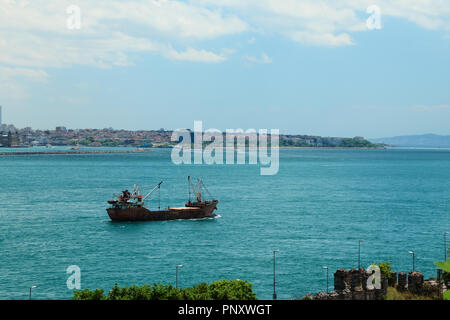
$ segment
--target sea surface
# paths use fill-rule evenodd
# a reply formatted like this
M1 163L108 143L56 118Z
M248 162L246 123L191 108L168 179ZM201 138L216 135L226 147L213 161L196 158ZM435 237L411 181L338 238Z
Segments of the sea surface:
M394 149L378 150L280 149L280 170L276 176L261 176L258 165L173 165L169 149L155 149L155 153L123 154L0 156L0 299L28 299L29 287L34 286L32 299L71 299L74 291L67 288L67 268L74 264L81 268L81 287L110 289L114 284L125 285L160 282L175 284L175 265L185 265L179 271L179 285L183 287L223 279L238 279L250 281L259 299L271 299L273 288L273 250L280 249L276 256L277 292L279 299L291 299L326 289L326 274L323 266L329 266L330 290L333 282L332 274L336 269L358 267L358 240L365 240L361 245L361 264L366 267L373 262L390 261L394 270L409 272L412 267L412 257L407 251L414 250L416 268L429 277L437 275L433 262L444 259L444 231L450 231L450 149ZM202 178L211 194L219 200L217 218L204 220L128 223L112 223L105 210L112 195L137 184L147 191L162 180L161 207L184 205L188 197L187 175ZM156 191L151 198L150 208L158 208L158 195Z

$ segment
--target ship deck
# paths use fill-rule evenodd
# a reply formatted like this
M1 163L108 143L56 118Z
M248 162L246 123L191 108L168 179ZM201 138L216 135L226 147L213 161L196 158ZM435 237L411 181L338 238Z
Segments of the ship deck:
M197 207L170 207L170 210L198 210L201 208Z

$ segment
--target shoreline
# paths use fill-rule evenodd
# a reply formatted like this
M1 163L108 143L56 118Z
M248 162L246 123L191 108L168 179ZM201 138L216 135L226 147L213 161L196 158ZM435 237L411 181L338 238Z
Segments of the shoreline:
M83 154L116 154L139 153L145 153L156 152L153 150L145 149L139 150L141 149L135 149L131 150L103 150L81 151L56 151L44 152L40 151L30 152L0 152L0 156L9 155L60 155Z
M286 147L282 146L284 147L279 147L279 149L332 149L330 150L336 149L355 150L381 150L388 149L385 147Z
M349 150L380 150L389 149L386 147L287 147L283 146L275 147L267 146L268 149L276 149L274 148L281 149L316 149L321 150L319 149L326 150L340 149ZM258 150L258 148L254 149L244 148L238 148L228 147L224 146L223 148L224 150L229 149L234 149L238 151ZM171 149L177 147L175 146L173 147L159 147L162 149ZM191 148L191 150L204 150L205 148L201 149Z

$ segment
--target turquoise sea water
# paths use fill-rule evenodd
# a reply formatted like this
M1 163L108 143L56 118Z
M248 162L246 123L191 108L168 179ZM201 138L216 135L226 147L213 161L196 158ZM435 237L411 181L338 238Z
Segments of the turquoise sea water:
M73 292L66 287L66 268L72 264L81 267L81 288L111 288L116 282L120 285L141 284L156 282L175 283L175 265L184 264L179 272L180 286L186 286L222 279L246 279L252 282L259 299L270 299L272 292L272 249L281 249L277 256L277 292L280 299L289 299L326 289L326 277L322 266L327 265L331 269L357 267L358 239L365 239L360 248L362 265L366 266L372 262L390 261L396 271L410 271L412 263L408 250L415 250L416 268L429 277L437 274L432 262L444 259L443 231L450 231L450 150L418 150L399 149L375 150L280 150L280 172L274 176L261 176L258 165L173 165L170 159L170 150L158 149L154 153L137 154L0 156L0 299L27 299L29 286L38 285L32 296L37 299L71 299ZM111 223L105 209L112 194L137 184L148 189L163 179L161 198L163 207L183 205L187 197L186 176L202 177L211 193L219 200L219 218L206 220L132 223ZM157 207L157 197L153 197L152 208Z

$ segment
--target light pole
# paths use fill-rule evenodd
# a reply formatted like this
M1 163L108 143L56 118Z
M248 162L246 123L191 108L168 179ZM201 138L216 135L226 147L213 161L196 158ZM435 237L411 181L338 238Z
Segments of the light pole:
M449 232L444 232L444 263L447 259L447 241L446 237L448 233L449 235Z
M359 240L358 245L358 271L360 268L360 255L361 249L360 251L361 246L361 242L365 242L363 240Z
M279 249L273 251L273 300L275 300L277 299L276 288L276 274L275 270L276 264L276 253L279 252Z
M176 268L176 288L178 288L178 269L183 267L183 265L177 265Z
M328 280L329 276L328 278L328 272L329 268L327 266L323 266L323 269L326 269L326 284L327 290L326 288L327 295L329 291Z
M31 286L29 289L29 298L31 301L32 297L32 289L34 289L38 287L36 286Z
M408 251L408 253L412 255L412 271L415 271L415 253L412 251Z

